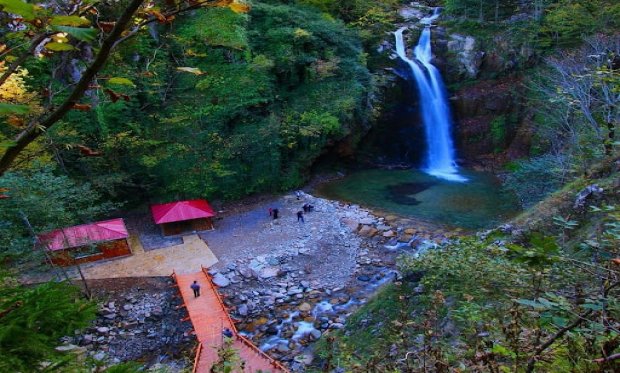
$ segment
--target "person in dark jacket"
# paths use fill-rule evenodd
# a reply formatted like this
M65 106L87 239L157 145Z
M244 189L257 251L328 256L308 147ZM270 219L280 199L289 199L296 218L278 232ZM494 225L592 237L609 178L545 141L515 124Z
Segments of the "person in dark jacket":
M303 224L304 222L304 218L303 213L304 215L303 211L298 211L297 214L297 219L298 223L300 220Z
M190 286L193 291L195 298L199 297L200 295L200 285L196 282L198 281L194 281Z
M279 210L278 208L274 208L272 211L273 215L273 220L278 219Z

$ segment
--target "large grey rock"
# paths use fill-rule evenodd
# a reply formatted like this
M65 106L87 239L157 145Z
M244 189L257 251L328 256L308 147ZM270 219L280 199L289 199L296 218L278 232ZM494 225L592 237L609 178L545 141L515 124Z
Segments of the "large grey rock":
M315 340L319 339L320 338L322 334L320 330L316 329L312 329L309 333L309 335L310 339Z
M245 304L241 304L237 309L237 313L242 316L247 316L249 311L247 304L243 303Z
M229 285L230 283L229 279L225 276L220 273L218 273L214 276L213 277L213 283L218 286L221 287L225 287Z
M456 55L459 63L459 68L460 72L465 74L468 78L474 78L478 75L484 56L484 52L478 50L476 39L471 36L465 36L457 34L451 34L448 43L448 50Z
M270 266L271 267L266 267L261 269L259 273L259 277L262 279L266 279L275 277L277 276L279 272L279 268L278 267Z

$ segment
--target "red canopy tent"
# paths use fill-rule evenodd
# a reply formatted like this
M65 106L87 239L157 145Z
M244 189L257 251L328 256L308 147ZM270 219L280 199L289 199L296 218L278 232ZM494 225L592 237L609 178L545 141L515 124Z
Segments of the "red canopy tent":
M42 234L38 236L39 240L48 250L52 252L52 260L59 265L69 265L77 263L87 262L121 256L130 255L131 251L127 239L129 235L123 220L124 219L115 219L70 227L63 228Z
M213 225L212 218L216 215L213 209L206 200L201 199L180 201L163 204L152 205L151 210L153 218L156 224L160 225L164 235L173 235L182 233L188 231L200 231L213 229Z

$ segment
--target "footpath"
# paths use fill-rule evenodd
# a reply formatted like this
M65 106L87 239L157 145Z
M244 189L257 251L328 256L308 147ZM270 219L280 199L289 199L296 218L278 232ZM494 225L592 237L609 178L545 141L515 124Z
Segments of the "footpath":
M251 373L261 372L266 373L289 372L282 365L260 350L247 339L239 334L206 269L203 267L200 272L185 274L172 274L178 286L191 321L199 344L197 350L193 373L208 373L213 365L218 359L217 349L224 344L224 337L222 332L226 327L233 332L233 348L237 350L241 359L245 362L244 372ZM196 280L201 286L201 293L200 297L194 297L193 292L190 286Z

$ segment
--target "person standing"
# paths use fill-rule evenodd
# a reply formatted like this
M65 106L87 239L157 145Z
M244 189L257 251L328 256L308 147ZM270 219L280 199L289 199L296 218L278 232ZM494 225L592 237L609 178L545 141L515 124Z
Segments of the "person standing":
M200 295L200 285L196 282L198 281L194 281L190 286L193 291L195 298L199 297Z
M272 211L273 215L273 220L278 219L279 210L278 208L274 208Z
M302 212L301 210L297 212L297 219L298 223L300 220L303 224L305 221L304 222L303 210Z

